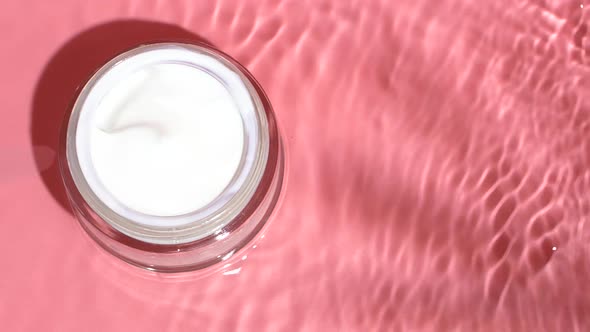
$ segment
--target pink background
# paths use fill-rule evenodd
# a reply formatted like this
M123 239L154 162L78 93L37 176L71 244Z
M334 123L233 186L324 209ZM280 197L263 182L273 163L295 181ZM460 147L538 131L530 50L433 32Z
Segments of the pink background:
M246 0L200 1L128 0L76 1L6 0L0 13L0 112L0 331L557 331L590 331L588 240L585 222L590 215L589 101L590 45L586 37L588 16L580 1L360 0ZM284 201L263 241L249 252L238 273L197 279L170 280L148 275L121 263L96 247L80 229L65 207L56 167L57 128L75 88L96 65L129 43L148 39L203 38L234 57L250 69L269 94L286 138L290 164Z

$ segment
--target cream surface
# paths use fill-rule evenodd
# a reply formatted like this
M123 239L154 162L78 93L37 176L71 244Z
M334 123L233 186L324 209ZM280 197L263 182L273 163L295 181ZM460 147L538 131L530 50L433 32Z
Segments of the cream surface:
M227 89L214 77L202 70L188 65L169 63L160 63L146 66L123 78L106 93L91 118L89 146L92 166L101 185L120 204L139 213L155 216L177 216L195 211L205 206L221 194L231 181L239 166L244 146L244 128L238 107Z

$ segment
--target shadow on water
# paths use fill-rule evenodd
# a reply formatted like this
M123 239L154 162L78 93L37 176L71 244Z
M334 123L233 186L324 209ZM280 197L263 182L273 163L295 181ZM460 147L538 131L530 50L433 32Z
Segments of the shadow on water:
M211 44L202 38L178 26L163 23L135 20L121 20L95 26L76 35L62 46L51 58L41 74L34 92L30 131L32 145L35 151L58 151L59 133L64 117L69 110L78 89L99 67L121 52L142 44L161 41L194 42L199 42ZM56 160L47 168L46 154L35 153L35 160L37 169L45 185L56 201L64 208L69 211L69 207Z

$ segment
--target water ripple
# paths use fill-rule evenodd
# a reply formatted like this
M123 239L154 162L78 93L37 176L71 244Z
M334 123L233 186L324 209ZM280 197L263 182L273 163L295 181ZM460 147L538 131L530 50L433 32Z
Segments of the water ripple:
M236 57L252 71L266 89L276 110L290 154L290 171L284 203L263 240L247 253L247 260L226 270L235 272L194 279L170 279L145 274L112 259L66 225L42 222L20 202L44 202L43 184L23 184L24 191L7 182L11 197L19 198L0 211L8 229L44 246L39 253L27 247L5 263L11 268L0 283L17 305L9 306L0 299L0 319L8 330L37 330L66 323L64 330L84 330L89 324L98 330L128 329L148 331L294 331L585 331L590 329L590 300L586 297L590 275L590 232L586 222L590 217L590 200L586 193L590 183L590 146L586 138L590 125L590 105L586 96L590 84L588 14L579 1L568 1L364 0L335 1L239 0L164 2L131 0L113 7L91 2L53 9L60 22L50 22L45 12L28 23L60 36L38 45L48 57L68 37L100 18L125 15L178 23ZM40 172L53 167L51 153L37 147L33 152ZM63 220L63 210L47 203L47 220ZM21 177L34 172L33 167L11 167L8 171ZM21 232L22 220L32 222L38 232ZM32 166L32 161L19 157L20 164ZM26 258L38 263L27 269Z

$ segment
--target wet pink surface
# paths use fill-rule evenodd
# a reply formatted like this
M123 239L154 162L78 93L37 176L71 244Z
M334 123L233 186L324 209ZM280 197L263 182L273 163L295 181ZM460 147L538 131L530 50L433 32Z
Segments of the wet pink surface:
M590 135L590 43L587 34L588 12L580 1L533 0L519 1L431 0L204 1L44 1L6 1L0 14L1 53L0 192L0 324L5 331L590 331L590 261L588 244ZM259 79L273 101L289 151L288 185L281 208L263 240L248 253L239 271L227 275L215 274L206 278L172 280L147 275L118 261L96 247L61 203L63 194L56 179L55 120L82 70L64 76L52 71L75 59L52 61L78 35L99 24L131 19L170 23L198 35L240 60ZM105 55L86 44L80 63L89 64ZM97 46L126 33L124 28L94 37Z

